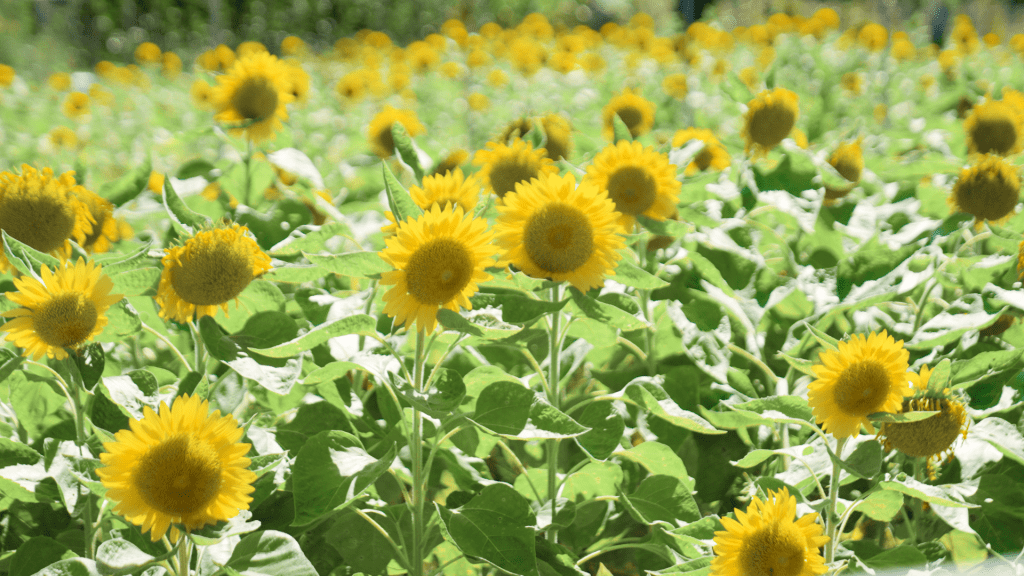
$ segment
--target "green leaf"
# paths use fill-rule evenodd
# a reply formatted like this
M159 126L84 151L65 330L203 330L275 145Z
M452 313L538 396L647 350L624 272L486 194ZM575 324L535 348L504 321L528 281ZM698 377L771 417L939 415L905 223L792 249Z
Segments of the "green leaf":
M229 306L230 316L219 312L215 317L218 323L227 331L233 333L239 332L253 316L261 312L270 311L284 312L286 307L286 298L280 288L273 283L260 278L252 281L239 295L235 304Z
M301 374L302 368L302 359L289 359L286 363L269 359L253 352L249 345L272 346L295 335L298 329L294 321L288 315L278 312L262 312L253 316L239 334L231 336L224 335L212 317L205 316L199 320L200 334L212 357L225 363L241 376L255 381L261 386L272 392L283 396L289 393Z
M969 499L980 504L980 510L973 511L969 517L970 528L974 529L985 544L991 546L993 552L1001 554L1012 553L1016 555L1024 544L1024 490L1018 480L1007 475L986 473L981 475L977 490Z
M530 409L529 419L523 431L515 434L514 438L522 440L553 439L563 439L576 437L586 433L589 429L583 426L564 413L553 406L539 396L535 396L533 404Z
M431 376L432 385L427 392L416 392L403 378L396 381L395 392L415 407L434 418L444 419L452 415L461 403L466 394L466 388L460 375L456 371L445 368L438 368Z
M689 477L685 466L680 457L668 446L656 441L648 441L626 450L617 451L616 455L638 463L642 466L652 475L665 475L680 479L691 491L694 485L693 479Z
M584 316L599 323L617 328L623 331L629 331L648 328L647 323L614 306L599 301L589 297L574 287L570 289L571 297L570 311L580 313Z
M816 374L813 370L813 366L817 363L810 360L806 360L801 358L796 358L784 353L779 352L778 356L784 359L794 369L811 376L817 378Z
M253 348L251 351L274 358L285 358L298 355L315 347L334 337L350 334L355 334L372 337L377 337L376 326L376 319L370 315L359 314L340 319L317 327L303 335L288 342L269 348Z
M617 488L623 480L623 470L613 462L592 462L566 478L561 495L567 499L578 504L600 496L611 496L617 494Z
M91 343L79 349L79 353L74 357L85 388L91 391L99 380L102 375L105 364L105 356L101 345L97 343Z
M392 135L395 149L399 156L402 162L408 165L413 171L417 181L422 181L424 174L423 170L421 166L411 138L401 122L393 122L391 128Z
M261 279L272 282L279 283L284 283L299 284L316 281L324 277L324 270L318 266L288 265L286 266L276 266L272 269L261 276Z
M927 386L929 391L940 393L949 386L952 371L951 368L952 364L949 358L944 358L932 371Z
M472 322L456 312L442 308L437 311L437 320L445 329L452 330L474 336L483 340L500 340L511 337L521 330L518 326L510 326L514 329L493 328Z
M55 271L61 267L60 262L56 257L41 252L19 241L11 236L5 231L0 229L4 246L4 253L10 263L22 274L30 277L34 275L34 270L44 265Z
M346 509L335 518L331 526L324 534L325 540L340 553L353 572L371 575L385 574L387 566L395 557L395 553L387 538L351 509ZM398 533L398 527L390 517L379 514L367 515L387 531ZM375 512L375 510L368 510L365 512Z
M537 576L534 531L536 520L528 501L511 487L505 484L493 484L487 486L458 510L452 511L435 504L441 520L441 526L445 539L456 545L465 555L481 558L504 571L521 576Z
M649 381L639 382L634 381L627 385L623 392L624 396L628 398L639 407L647 409L650 413L676 426L704 434L724 434L725 431L715 429L708 421L694 413L680 408L664 391L661 387Z
M276 180L276 174L269 162L255 156L249 158L247 169L248 171L248 191L245 197L246 204L252 205L256 205L263 196L264 191L273 185Z
M8 576L31 576L50 565L56 562L76 557L75 553L63 544L49 537L43 536L35 536L18 545L10 559Z
M278 576L287 574L289 576L318 576L317 572L304 554L298 543L290 536L282 532L268 530L246 535L235 547L225 567L247 576Z
M203 227L210 224L210 220L205 216L195 212L185 205L174 189L170 178L165 178L164 185L163 204L173 227L179 234L190 236Z
M300 236L298 231L276 245L267 253L271 256L276 257L294 256L304 252L316 252L323 250L326 242L338 236L351 237L351 231L345 223L334 221L329 221L318 227L306 226L301 228L313 228Z
M799 396L786 395L788 396L771 396L760 399L734 405L735 408L770 416L773 411L798 420L810 420L813 415L806 399Z
M104 576L98 570L95 562L84 558L71 558L53 563L31 576Z
M975 439L987 441L1004 455L1018 463L1024 466L1024 437L1014 425L1002 418L995 416L989 416L972 425L970 429L970 436Z
M884 490L891 490L901 492L906 495L937 505L958 508L977 508L977 505L957 500L951 499L949 492L942 486L934 486L925 484L908 477L902 481L883 481L878 484Z
M552 302L512 293L508 294L494 294L494 305L500 306L502 313L502 319L506 322L514 324L527 325L532 323L543 316L563 309L569 301L568 299L557 302ZM478 306L474 302L474 307Z
M304 385L314 385L344 377L351 371L368 371L364 366L352 362L342 361L334 361L309 373L304 380Z
M968 359L953 362L951 368L951 378L954 388L968 388L980 380L999 377L1007 379L1024 368L1024 347L1012 350L981 352Z
M589 431L575 438L576 443L592 458L598 460L606 460L619 446L625 427L624 419L615 411L612 402L596 402L587 406L577 420L581 425L589 427Z
M126 574L138 571L157 560L154 556L144 552L127 540L119 538L114 538L101 543L96 551L96 559L99 570L106 574Z
M303 252L304 257L324 270L346 277L379 278L382 273L391 271L395 268L383 260L377 252L355 252L333 255L320 255Z
M928 560L926 556L918 549L912 546L904 544L882 552L869 558L861 560L869 567L876 569L883 569L901 567L917 567L926 564Z
M866 417L874 423L904 423L917 422L931 417L941 412L938 411L917 411L913 412L903 413L898 414L879 412L870 414Z
M751 468L758 465L776 455L785 455L784 451L779 450L759 449L755 449L744 455L740 460L732 462L733 465L742 468Z
M889 490L882 490L873 492L866 498L856 505L856 509L871 518L878 521L887 522L893 519L903 507L904 499L903 493Z
M119 253L103 259L95 258L96 263L101 264L103 273L111 277L120 273L140 268L140 264L144 262L150 262L149 251L154 243L150 242L141 247L131 254L125 257L121 257Z
M122 342L129 337L142 332L141 320L138 313L127 299L122 299L110 307L106 312L108 322L103 331L95 340L101 342Z
M811 333L814 338L824 347L829 350L838 351L838 341L823 331L805 322L805 326Z
M231 536L242 535L257 530L262 522L251 520L252 514L249 510L241 510L238 515L225 522L219 522L213 525L208 525L197 531L191 532L190 537L195 543L201 546L208 546L218 543ZM260 470L261 462L268 458L273 459L274 465L281 461L282 455L268 455L253 458L250 469L259 476L263 474Z
M881 467L883 457L881 443L874 441L867 441L859 444L852 454L846 458L843 463L845 468L861 478L869 479L875 477L878 473Z
M148 374L144 371L135 371L127 375L103 377L100 384L100 391L127 415L134 419L139 420L143 419L143 410L146 405L155 410L159 409L159 397L155 386L148 390L155 381L154 377L151 381L142 374Z
M621 259L612 278L615 281L625 285L640 289L650 290L664 287L670 285L667 281L655 276L640 268L625 259Z
M632 135L630 131L620 116L617 113L612 116L614 138L615 142L625 141L629 142L633 140Z
M292 476L295 510L294 526L308 525L330 511L345 507L362 495L367 488L388 470L394 460L396 452L394 445L379 459L375 459L364 450L356 437L344 432L333 430L321 432L310 438L301 448L292 467Z
M206 160L201 158L196 158L186 162L179 167L176 177L182 180L192 178L197 176L201 176L209 180L209 173L216 168L213 164Z
M142 163L117 180L101 185L97 191L98 195L110 201L115 207L119 207L136 198L141 192L147 188L152 169L151 159L147 156Z
M424 212L413 201L408 192L401 184L391 171L386 162L382 162L385 189L391 211L394 216L396 221L400 224L406 221L408 217L417 218Z
M477 399L475 412L471 420L486 429L500 435L514 436L523 431L528 421L535 398L534 393L519 383L503 381L499 381L489 385L482 391Z
M155 296L162 272L160 268L152 267L143 267L114 274L110 278L114 284L113 293L118 293L128 296Z
M628 496L627 500L634 510L639 513L644 523L651 523L655 521L664 521L676 526L676 520L691 522L701 519L700 513L692 495L692 485L685 482L674 476L657 474L648 477L643 480L637 490Z

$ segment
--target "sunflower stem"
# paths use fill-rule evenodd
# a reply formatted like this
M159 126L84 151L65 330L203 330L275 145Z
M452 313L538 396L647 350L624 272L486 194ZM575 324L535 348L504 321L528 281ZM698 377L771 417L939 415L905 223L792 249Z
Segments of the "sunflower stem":
M829 497L825 519L825 533L830 539L825 548L825 560L826 564L830 564L834 561L835 553L838 542L838 537L837 530L839 526L836 515L837 502L840 486L840 477L841 468L839 463L847 438L837 438L834 463L830 480Z
M165 343L170 348L172 352L186 368L190 372L194 370L188 361L178 348L165 336L146 324L145 322L140 322L143 329L152 334L157 338ZM137 340L134 341L137 345Z
M181 542L178 551L178 576L190 576L191 552L191 542L187 535L184 534L179 536L185 540Z
M556 310L551 316L549 339L549 363L548 386L549 402L555 409L559 409L560 355L561 343L559 335L559 328L561 312ZM551 504L551 513L553 521L557 511L556 504L558 457L559 443L557 439L549 439L547 443L548 494ZM561 298L561 284L551 288L551 302L558 302ZM547 533L549 542L555 542L558 534L553 522Z
M423 535L424 481L422 454L422 415L418 408L412 406L413 422L410 441L410 449L412 461L413 484L412 489L412 504L413 540L409 559L411 576L422 576L423 570ZM417 392L423 391L424 371L426 357L425 334L424 330L418 330L417 334L413 378L414 376L413 389Z
M644 356L643 360L647 371L648 376L654 376L656 372L655 360L653 356L654 348L654 339L656 328L650 317L650 290L644 289L639 289L641 312L645 321L650 326L643 330L644 338ZM640 268L647 271L647 256L648 235L644 232L637 241L637 248Z
M196 371L203 375L206 375L206 368L205 345L196 322L192 321L188 323L193 340L194 346L194 365Z
M64 363L69 376L69 382L64 390L72 406L76 432L76 441L81 457L86 458L90 456L84 448L86 441L84 408L81 400L81 396L84 385L75 355L73 353L66 356ZM83 511L84 551L87 558L91 559L95 557L93 541L93 526L91 492L80 484L78 489L80 498L84 499Z

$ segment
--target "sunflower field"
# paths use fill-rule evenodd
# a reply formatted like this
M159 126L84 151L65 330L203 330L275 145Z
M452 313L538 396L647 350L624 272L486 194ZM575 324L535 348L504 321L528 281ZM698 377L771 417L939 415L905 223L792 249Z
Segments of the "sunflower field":
M1024 574L1024 291L1024 219L1018 213L1024 131L1024 35L980 34L967 15L954 17L946 47L934 46L925 26L891 29L822 8L727 30L712 20L673 33L647 13L592 29L531 14L513 27L447 20L439 32L400 46L382 31L364 30L319 49L292 35L274 47L252 41L180 53L139 41L129 62L100 61L93 69L0 69L0 573L12 576L236 575L795 576L901 571L920 575L995 570Z

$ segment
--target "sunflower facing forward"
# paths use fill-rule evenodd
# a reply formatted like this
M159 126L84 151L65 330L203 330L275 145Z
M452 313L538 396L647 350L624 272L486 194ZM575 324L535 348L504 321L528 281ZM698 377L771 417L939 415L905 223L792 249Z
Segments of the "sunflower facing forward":
M488 142L485 150L480 150L474 155L473 164L482 166L477 175L485 184L500 199L516 189L516 184L521 182L525 183L544 174L553 174L559 171L543 149L536 149L524 140L515 139L510 146L503 143Z
M256 475L247 469L251 462L245 456L251 445L239 442L244 432L232 415L220 415L219 409L209 413L209 403L198 396L181 395L169 407L162 401L157 414L147 405L142 420L130 420L130 430L117 431L114 442L104 442L105 452L99 455L103 466L96 471L107 490L106 497L115 503L114 511L150 534L151 541L159 541L173 523L189 531L233 518L242 510L248 509Z
M606 275L612 274L621 255L616 251L624 247L623 231L614 204L606 193L593 184L585 181L578 186L573 175L548 174L516 187L516 192L506 196L495 224L497 242L506 253L506 259L531 277L569 282L581 291L602 286Z
M643 215L660 221L675 213L681 184L675 177L676 167L670 163L666 154L655 152L652 147L645 148L638 142L621 141L607 147L597 154L588 169L584 181L607 193L619 215L619 222L626 231L632 231L637 216Z
M907 375L909 353L903 346L903 341L896 341L883 330L881 334L872 333L866 337L856 333L848 341L839 341L837 350L828 350L820 354L820 363L812 368L818 378L809 385L808 401L815 417L825 431L838 438L858 436L862 424L871 434L876 431L866 416L878 412L899 413L904 397L912 394Z
M163 270L155 299L160 307L159 315L181 323L216 314L218 306L227 314L227 303L236 299L252 280L271 269L271 260L248 235L248 228L236 224L230 226L201 231L180 246L166 249L162 260Z
M216 110L215 120L232 126L231 133L235 135L245 135L254 141L270 139L288 117L286 107L293 99L291 73L288 67L274 56L264 52L256 52L235 61L228 73L217 78L218 84L213 90L211 99Z

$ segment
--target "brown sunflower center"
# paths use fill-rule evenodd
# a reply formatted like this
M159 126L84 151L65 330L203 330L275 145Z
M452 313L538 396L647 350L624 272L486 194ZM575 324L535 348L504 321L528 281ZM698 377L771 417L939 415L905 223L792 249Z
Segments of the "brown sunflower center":
M610 177L608 181L608 194L615 204L615 209L621 213L635 216L642 214L653 205L657 196L657 185L653 176L641 167L629 166L617 169Z
M16 239L41 252L49 253L62 247L71 236L76 222L76 212L66 195L55 189L58 185L54 180L45 185L31 181L28 186L19 190L8 191L6 197L0 204L0 228Z
M389 124L378 132L375 139L377 144L381 149L386 151L389 156L395 154L395 145L392 130L393 123Z
M643 117L642 111L632 106L625 106L616 110L616 113L630 131L631 136L635 138L640 135L640 127Z
M904 401L904 412L921 411L939 411L940 413L926 419L909 423L885 423L879 435L884 436L887 447L896 449L911 457L929 457L941 454L951 446L958 435L962 434L966 415L960 402L951 402L947 399L923 398L921 399Z
M961 211L974 215L977 219L998 220L1011 213L1015 208L1019 200L1019 183L1015 186L1013 182L1000 171L993 169L979 171L954 186L954 197L956 204Z
M1009 118L1005 117L992 117L978 120L970 134L971 139L974 143L977 153L993 153L1004 156L1011 152L1018 139L1017 129Z
M538 170L536 165L527 161L513 158L498 161L491 169L489 175L490 184L499 198L503 198L505 194L515 191L515 185L520 182L526 182L538 176Z
M708 145L705 145L693 160L699 170L704 171L709 168L714 157Z
M244 119L259 121L269 118L275 113L278 105L279 96L277 91L268 79L260 76L255 76L244 80L236 89L231 97L231 105Z
M846 153L833 158L830 163L842 177L851 182L857 182L860 178L862 170L862 164L854 154Z
M422 304L440 306L453 300L470 282L475 268L471 255L463 243L451 238L436 238L425 243L413 253L405 270L409 293Z
M794 111L781 104L773 103L754 111L749 121L749 135L752 141L764 148L772 148L780 143L791 131L795 123L796 117Z
M54 296L40 305L32 314L33 329L47 345L59 347L74 347L82 343L89 337L96 326L99 316L95 304L81 292L68 292Z
M742 545L739 556L739 562L743 569L744 576L796 576L804 570L806 546L800 533L792 527L785 527L772 523L758 529L746 538Z
M137 463L132 474L131 482L147 505L163 513L180 517L200 513L216 498L222 483L222 464L218 453L209 443L190 434L182 434L167 439L149 449Z
M244 242L192 241L180 258L181 263L170 271L171 284L179 298L194 305L217 305L225 303L237 297L253 279L253 253Z
M565 204L555 203L539 210L528 219L523 235L524 249L531 260L543 270L553 273L568 273L581 267L589 260L594 251L594 232L589 220L581 210Z
M100 210L95 210L90 206L90 211L95 221L92 232L86 236L83 246L93 246L96 242L103 234L103 226L106 222L109 215L106 211Z
M853 363L842 371L834 388L834 399L840 410L846 414L862 416L879 411L890 393L891 381L888 373L883 365L875 361L867 360Z

